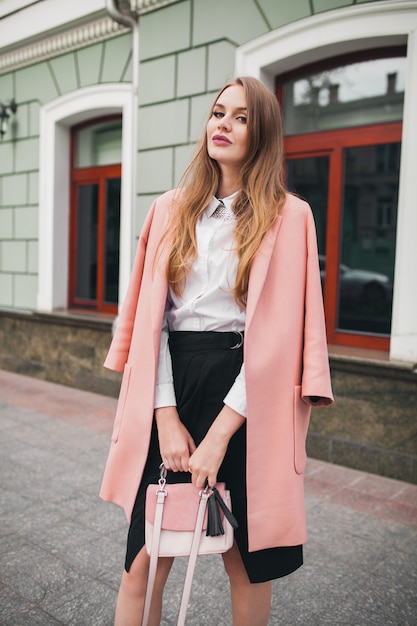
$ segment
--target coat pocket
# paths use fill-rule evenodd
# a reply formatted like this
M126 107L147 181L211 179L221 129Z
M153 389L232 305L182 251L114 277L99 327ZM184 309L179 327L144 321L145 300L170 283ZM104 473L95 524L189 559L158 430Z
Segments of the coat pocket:
M306 441L311 412L311 407L301 398L301 386L296 386L294 389L294 406L293 410L294 428L294 464L296 473L301 474L305 471L307 458L306 449Z
M130 381L132 367L129 364L125 364L123 376L118 400L116 414L114 423L112 436L111 438L113 442L117 442L119 435L123 417Z

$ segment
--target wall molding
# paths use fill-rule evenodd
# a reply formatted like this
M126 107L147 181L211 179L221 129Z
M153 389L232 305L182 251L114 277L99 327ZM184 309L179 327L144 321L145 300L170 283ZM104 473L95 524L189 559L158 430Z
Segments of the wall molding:
M125 33L130 30L114 21L109 17L105 17L82 25L72 28L18 48L0 55L0 75L14 70L23 68L42 61L100 42Z
M41 23L43 28L48 27L45 23L44 15L39 14L37 3L27 6L16 12L1 19L6 33L8 28L7 21L10 17L10 29L17 35L9 44L4 52L0 52L0 75L70 52L92 45L129 32L129 28L116 22L108 15L103 15L105 0L101 0L103 5L100 11L102 15L98 15L96 3L92 0L85 7L86 13L81 24L74 25L74 15L67 12L64 4L58 18L48 26L53 27L52 34L44 35L36 24ZM130 0L131 14L138 16L175 3L179 0ZM19 41L20 28L24 23L26 27L23 39ZM33 28L28 27L27 20L33 20ZM65 23L72 20L71 28Z

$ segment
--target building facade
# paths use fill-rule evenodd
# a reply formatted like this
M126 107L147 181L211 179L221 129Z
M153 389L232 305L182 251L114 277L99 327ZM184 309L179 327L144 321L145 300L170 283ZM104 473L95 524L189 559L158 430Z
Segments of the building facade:
M156 196L177 184L201 134L214 95L225 82L237 75L252 75L261 79L278 97L284 112L287 187L310 201L316 219L331 363L338 402L327 416L314 412L309 446L316 456L417 481L415 407L417 348L417 245L417 181L414 151L417 140L417 0L302 0L291 3L278 0L37 0L0 0L0 367L88 389L116 394L120 379L101 368L111 334L111 325L126 292L137 237L149 206Z

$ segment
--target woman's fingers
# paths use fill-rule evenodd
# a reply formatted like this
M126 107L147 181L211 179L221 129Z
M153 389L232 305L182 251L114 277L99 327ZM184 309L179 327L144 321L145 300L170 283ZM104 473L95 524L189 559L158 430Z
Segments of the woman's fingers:
M183 455L175 456L175 455L170 457L168 456L163 457L162 460L166 469L171 471L178 472L189 472L189 455Z
M190 455L195 451L195 444L190 434L180 420L174 407L168 407L174 410L164 412L160 410L156 417L158 432L159 445L162 461L167 469L176 472L188 472L188 466Z

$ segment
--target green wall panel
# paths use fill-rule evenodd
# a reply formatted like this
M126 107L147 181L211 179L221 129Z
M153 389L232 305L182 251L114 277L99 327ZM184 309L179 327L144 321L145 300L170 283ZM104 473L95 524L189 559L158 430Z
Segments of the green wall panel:
M240 45L269 31L268 26L254 0L194 0L193 30L193 45L200 45L217 40L226 39Z
M225 41L223 41L209 45L208 60L208 89L211 91L218 90L227 82L234 77L235 55L236 47L230 43Z
M176 187L186 168L189 164L192 158L198 144L188 144L190 145L176 147L174 151L174 173L173 186Z
M32 172L28 174L28 195L27 200L28 204L37 204L39 200L39 175L37 171L36 172Z
M14 168L14 148L13 143L8 141L9 142L4 142L0 143L0 174L5 174L12 173Z
M100 82L122 82L124 71L128 61L131 51L131 34L128 35L120 36L109 40L104 43L102 71L100 79Z
M3 206L8 206L25 205L27 200L27 174L14 174L2 177L1 194L0 201Z
M0 273L0 306L9 307L13 307L13 278L12 274ZM1 249L1 241L0 243L0 251Z
M7 74L0 75L0 92L1 96L0 97L2 102L7 102L14 97L13 76L11 72Z
M37 276L31 275L16 275L14 278L14 306L25 309L36 309L37 285Z
M176 61L175 56L168 56L140 64L139 75L139 104L144 104L169 100L172 100L175 96Z
M202 47L178 54L177 96L181 97L203 92L206 90L206 48Z
M38 212L37 207L19 207L14 210L14 235L16 239L36 239L38 235Z
M39 142L37 138L29 138L31 139L17 141L15 148L16 152L15 157L15 168L17 172L21 172L38 169L39 165Z
M188 117L189 113L187 100L177 100L170 102L156 105L149 107L142 108L139 113L139 149L146 148L151 148L174 145L188 142Z
M13 209L0 208L0 240L13 239Z
M16 71L15 77L16 85L16 100L18 104L37 100L42 103L46 103L60 95L47 62L43 62Z
M258 0L258 4L265 16L271 29L277 28L291 22L307 17L311 15L310 0L298 0L294 1L282 0Z
M19 272L23 273L27 270L26 261L26 243L23 241L3 241L1 248L1 265L2 271L9 272Z
M50 63L61 95L76 90L79 86L75 57L75 51L74 53L66 54L56 58L51 59Z
M140 234L141 228L144 221L154 200L158 197L159 193L155 193L145 194L136 197L135 217L134 221L135 225L135 237L138 238Z
M191 101L190 128L190 141L196 142L200 141L205 128L205 127L215 95L215 93L201 95L199 96L193 97Z
M153 150L139 153L137 166L138 170L137 178L138 182L138 187L141 193L149 194L152 193L160 193L172 187L173 185L172 177L173 165L173 150L169 148L167 149Z
M82 87L99 83L103 52L103 42L80 50L76 52L80 85Z
M27 241L27 258L28 272L33 274L37 273L38 269L38 241Z
M39 135L39 130L40 110L40 106L38 102L33 102L29 104L28 123L28 135L35 136Z
M30 110L31 104L24 104L19 101L18 104L18 108L15 115L11 119L9 125L11 130L5 135L5 139L14 138L12 139L26 138L30 134L29 125Z
M313 4L314 13L317 13L347 6L354 4L353 0L312 0Z
M140 26L140 57L143 60L172 53L189 48L191 44L191 1L185 1L168 6L162 11L157 11L145 14L141 19Z

